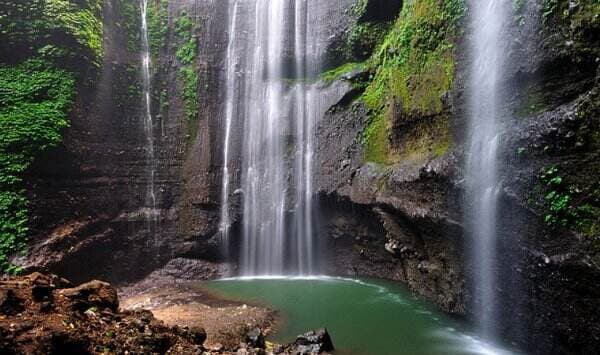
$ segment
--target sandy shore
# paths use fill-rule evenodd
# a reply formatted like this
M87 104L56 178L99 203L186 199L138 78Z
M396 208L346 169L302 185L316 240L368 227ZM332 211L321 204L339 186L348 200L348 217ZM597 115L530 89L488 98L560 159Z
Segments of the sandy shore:
M154 280L147 280L119 289L120 306L124 309L148 309L160 320L171 326L199 326L205 329L208 336L205 344L207 348L219 349L223 348L227 349L234 348L242 341L249 330L259 327L265 334L269 332L275 318L275 312L265 307L247 304L232 300L221 298L204 290L198 282L175 282L171 280L160 281Z

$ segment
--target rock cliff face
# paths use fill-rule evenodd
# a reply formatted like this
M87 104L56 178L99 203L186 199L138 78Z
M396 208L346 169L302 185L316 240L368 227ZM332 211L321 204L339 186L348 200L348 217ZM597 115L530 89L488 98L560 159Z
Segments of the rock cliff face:
M150 1L154 21L165 28L161 36L150 32L152 51L152 106L156 163L155 190L157 194L157 211L152 211L145 201L150 180L142 113L140 54L140 11L138 2L107 0L104 4L104 60L97 76L80 85L77 101L70 118L71 126L65 133L64 144L38 160L28 179L31 203L33 236L29 256L24 263L27 268L51 270L76 281L97 277L120 282L139 279L177 256L196 256L215 260L219 258L218 250L209 240L215 232L218 207L218 172L219 148L218 141L223 52L226 39L227 6L225 2L199 1ZM176 53L187 41L193 41L196 50L190 63ZM187 93L197 100L197 110L188 115ZM194 74L191 82L181 74L186 66L191 67ZM188 27L181 33L177 26Z
M119 283L139 279L177 257L222 261L216 235L220 200L224 64L227 41L227 1L150 1L167 28L153 55L153 110L157 164L158 222L149 221L144 199L149 182L139 88L140 56L135 45L139 8L123 0L104 1L105 59L96 79L80 84L80 92L63 145L38 160L27 181L33 215L31 248L24 266L52 271L78 282L96 276ZM450 23L431 23L444 39L430 60L436 65L420 67L418 75L405 68L397 69L403 75L390 79L381 99L376 88L387 63L380 58L423 49L411 41L408 48L398 48L395 37L416 15L407 10L411 2L347 0L318 2L327 15L325 62L329 69L348 62L367 61L322 84L334 102L317 125L316 177L321 215L319 238L323 243L330 274L382 277L400 281L449 312L468 316L471 308L469 241L464 239L462 201L469 30L464 16ZM600 342L599 291L593 286L600 273L597 244L600 189L598 183L600 148L599 132L598 7L593 1L582 1L574 6L539 0L515 7L510 66L504 85L507 96L502 173L503 193L501 200L499 283L504 334L532 352L593 352ZM430 13L456 16L455 1L442 8L436 1L423 1ZM179 49L191 40L196 42L194 58L183 58ZM389 84L405 81L414 95ZM193 80L185 76L186 68L192 68ZM190 91L197 110L189 106ZM426 17L414 23L429 23Z
M498 284L503 334L535 354L560 350L574 353L592 351L598 339L597 319L590 307L598 295L591 282L598 274L598 249L594 245L598 237L598 204L596 175L598 111L598 41L588 36L598 27L597 19L588 13L595 5L584 3L568 9L552 9L548 2L534 2L515 10L509 69L503 85L507 100L504 116L505 138L501 169L503 186L500 214ZM325 219L324 233L333 239L332 270L340 274L383 277L403 281L417 293L429 298L447 311L469 316L471 306L469 241L464 239L462 205L466 102L469 33L465 30L455 41L454 61L456 69L453 88L442 96L442 107L431 111L410 110L411 100L402 105L394 103L397 97L390 97L386 133L377 138L386 142L392 155L401 156L377 163L370 162L367 132L373 119L360 90L352 90L324 116L318 128L319 192L331 216ZM364 77L372 74L350 73L340 79L351 82L355 88L363 86ZM448 140L440 126L450 129L450 149L440 154L434 151L439 141ZM554 201L560 193L567 206L561 207ZM415 139L426 143L429 151L414 143ZM423 133L423 129L433 133L433 138Z

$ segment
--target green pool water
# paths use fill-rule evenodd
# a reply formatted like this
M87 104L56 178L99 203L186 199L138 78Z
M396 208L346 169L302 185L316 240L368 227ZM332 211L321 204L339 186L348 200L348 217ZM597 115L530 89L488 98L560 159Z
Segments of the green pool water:
M406 289L399 285L377 280L359 280L319 277L321 278L275 278L227 279L203 283L203 287L226 297L244 301L264 304L280 312L283 320L277 324L275 333L270 336L270 340L282 343L292 342L297 334L325 326L331 335L336 349L335 354L362 355L496 354L510 354L510 352L482 341L470 334L464 325L436 311L432 307L412 296Z

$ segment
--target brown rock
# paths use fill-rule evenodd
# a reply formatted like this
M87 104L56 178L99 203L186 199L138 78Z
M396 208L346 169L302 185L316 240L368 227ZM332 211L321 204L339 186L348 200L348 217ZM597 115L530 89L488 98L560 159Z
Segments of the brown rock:
M204 328L195 326L194 326L189 329L190 333L190 341L195 344L200 345L202 345L206 339L207 338L207 334Z
M109 284L105 282L97 280L94 280L74 288L64 289L60 291L60 294L73 300L76 307L80 310L86 310L81 307L88 307L108 308L113 311L117 311L119 304L116 290Z
M23 309L21 302L18 298L13 290L9 289L0 289L0 313L7 315L10 315L18 313Z

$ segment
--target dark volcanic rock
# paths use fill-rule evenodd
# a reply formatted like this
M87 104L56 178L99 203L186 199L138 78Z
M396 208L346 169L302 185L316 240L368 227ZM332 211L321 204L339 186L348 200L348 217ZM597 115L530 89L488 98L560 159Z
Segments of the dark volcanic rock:
M600 332L597 312L590 309L600 307L597 291L591 287L600 270L600 251L597 247L599 199L598 195L600 107L599 44L597 36L598 24L592 2L563 3L551 14L542 15L543 1L525 2L521 25L510 27L509 61L500 94L506 102L501 113L503 144L499 166L503 190L499 205L496 286L499 314L498 327L504 336L523 346L529 352L542 354L552 352L593 353L600 342ZM464 31L457 44L454 88L446 95L444 112L438 117L406 117L400 106L387 117L392 125L388 142L401 154L406 152L404 144L425 128L425 121L448 122L452 132L451 149L440 157L404 156L392 164L382 165L366 162L363 150L363 133L368 124L368 115L360 100L341 102L331 108L317 125L316 178L324 224L321 234L330 242L329 271L339 274L382 277L406 282L413 291L430 299L447 311L470 316L474 305L468 285L472 270L463 223L463 168L468 112L469 31ZM563 193L568 195L569 205L562 210L574 212L577 216L564 217L566 226L549 226L543 218L553 212L546 197L550 191L539 175L552 167L558 169Z
M253 347L257 347L264 348L265 346L265 338L260 328L255 328L251 330L246 334L246 343Z
M28 271L38 270L54 272L77 282L98 278L115 282L137 281L177 256L215 260L219 258L218 245L209 241L217 229L219 185L217 143L220 130L221 66L226 46L227 2L202 0L191 2L169 2L168 11L171 24L185 11L194 22L194 29L200 34L195 69L198 73L198 86L203 91L198 96L199 115L194 119L187 119L181 95L182 85L178 76L181 65L176 59L175 52L180 44L174 31L169 31L165 42L153 60L152 101L155 163L150 162L142 112L140 56L129 32L131 28L135 31L133 39L138 38L139 11L133 11L139 2L109 0L104 7L104 60L97 73L81 80L70 116L70 127L65 130L63 144L50 150L34 164L26 179L31 210L30 256L14 260ZM156 198L155 209L147 200L149 186L153 181ZM151 178L151 164L155 164L155 175Z
M328 332L325 328L322 328L317 330L308 332L297 337L294 343L289 351L294 354L305 355L320 354L326 352L333 351L334 349L333 343Z

